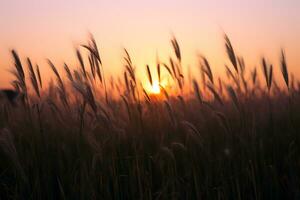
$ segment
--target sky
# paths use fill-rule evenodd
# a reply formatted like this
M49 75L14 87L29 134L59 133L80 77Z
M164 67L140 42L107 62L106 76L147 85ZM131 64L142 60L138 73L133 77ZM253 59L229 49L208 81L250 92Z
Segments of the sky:
M295 74L296 78L300 79L300 0L294 0L194 0L129 0L125 1L117 0L62 0L0 0L0 87L8 87L12 77L8 71L13 65L9 49L15 48L23 58L30 57L36 63L40 65L43 77L47 79L50 70L44 59L50 58L56 65L62 67L64 61L76 68L78 64L75 59L74 47L86 42L89 32L93 33L99 46L105 70L109 74L120 74L123 70L122 66L123 48L128 49L137 68L138 76L145 77L145 65L150 63L150 67L154 67L157 55L163 60L167 60L168 56L173 55L170 43L171 35L175 35L181 47L184 66L189 66L196 72L198 68L197 55L202 54L208 58L212 66L212 70L220 76L224 75L224 63L228 63L228 59L226 59L223 38L223 31L229 36L238 55L244 56L248 67L259 66L261 56L267 57L278 69L274 70L279 72L279 62L280 48L285 48L290 71Z

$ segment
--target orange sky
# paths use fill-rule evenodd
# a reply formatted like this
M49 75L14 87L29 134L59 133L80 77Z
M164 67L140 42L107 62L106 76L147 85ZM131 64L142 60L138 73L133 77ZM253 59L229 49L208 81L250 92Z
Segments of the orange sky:
M189 65L197 71L197 53L201 53L208 57L214 72L220 75L224 74L224 62L229 62L225 57L225 52L222 34L224 30L229 36L238 54L244 56L246 63L251 67L259 63L260 56L264 55L278 67L280 48L285 47L290 71L294 73L296 77L300 80L300 60L299 56L300 48L300 2L296 0L255 0L251 1L235 0L213 0L209 1L199 0L172 1L168 0L163 1L155 0L150 1L140 0L123 1L119 0L104 1L96 0L85 1L75 0L54 0L50 1L42 0L29 0L25 1L9 0L0 1L0 87L8 87L11 77L7 70L12 66L12 62L9 50L15 47L23 59L28 56L40 64L45 78L49 68L44 59L49 58L61 67L64 61L70 64L76 64L75 59L74 47L86 41L89 31L93 33L98 43L106 71L111 74L119 73L123 70L122 65L123 47L126 47L132 56L140 77L145 76L145 64L153 65L155 61L157 52L162 60L173 54L169 40L173 32L181 45L184 66Z

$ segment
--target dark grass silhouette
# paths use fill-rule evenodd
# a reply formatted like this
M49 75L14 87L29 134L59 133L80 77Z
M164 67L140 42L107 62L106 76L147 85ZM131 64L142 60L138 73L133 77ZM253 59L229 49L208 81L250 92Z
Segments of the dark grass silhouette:
M160 96L147 93L136 76L133 61L125 49L123 78L114 77L108 82L96 43L93 37L76 52L80 68L73 71L66 63L64 68L66 76L59 72L56 66L48 59L49 66L54 73L55 80L42 87L42 80L38 65L34 68L31 60L27 58L28 76L16 51L12 51L15 66L12 72L16 78L12 83L16 91L3 91L7 98L13 101L19 92L25 95L19 107L1 101L0 118L0 194L2 199L300 199L300 143L300 89L295 80L289 76L285 54L282 50L279 69L285 82L284 87L279 87L273 75L275 67L263 58L261 64L262 70L248 70L242 57L237 57L229 38L225 35L225 45L230 64L225 66L227 78L215 77L209 62L204 56L200 56L200 78L195 76L188 79L183 73L181 61L183 55L175 38L171 39L176 58L170 58L168 63L158 62L155 70L147 66L145 70L151 84L156 71L160 81L165 75L172 79L177 90L172 92L160 84L161 92Z
M16 91L9 89L3 89L1 90L0 91L0 98L3 100L8 100L9 103L13 105L16 105L16 100L20 95L21 94Z

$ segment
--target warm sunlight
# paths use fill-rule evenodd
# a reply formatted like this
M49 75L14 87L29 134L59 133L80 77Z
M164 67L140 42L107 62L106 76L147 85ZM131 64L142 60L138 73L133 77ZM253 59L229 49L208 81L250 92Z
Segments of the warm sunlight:
M158 83L157 82L153 84L151 89L151 93L155 94L159 94L160 92L160 87Z
M176 84L171 80L168 78L164 78L159 82L158 80L154 80L152 86L149 82L149 84L145 84L146 86L146 91L150 94L152 94L157 95L161 93L162 89L163 88L169 92L172 91L172 85Z

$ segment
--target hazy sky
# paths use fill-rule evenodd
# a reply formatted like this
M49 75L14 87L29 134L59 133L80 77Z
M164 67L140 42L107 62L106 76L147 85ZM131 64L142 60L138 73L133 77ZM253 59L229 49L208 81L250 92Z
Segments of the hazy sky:
M222 74L224 70L224 62L228 62L224 56L224 48L222 34L224 30L229 36L238 54L245 56L246 62L251 67L259 63L260 56L265 55L278 67L278 59L281 46L286 49L290 70L300 79L300 0L292 0L207 0L153 0L149 1L141 0L109 0L105 1L99 0L0 0L0 86L7 86L11 78L7 72L13 62L9 53L10 48L16 48L23 58L29 56L43 67L44 77L49 68L45 63L45 58L50 58L60 67L64 61L78 65L74 61L74 47L86 41L89 30L94 34L99 45L106 70L112 73L120 71L122 64L123 47L127 48L131 54L140 74L144 73L145 63L154 64L157 52L163 61L169 55L173 55L169 40L173 32L176 36L182 49L183 59L184 64L196 68L196 56L198 52L207 56L212 64L214 72Z

